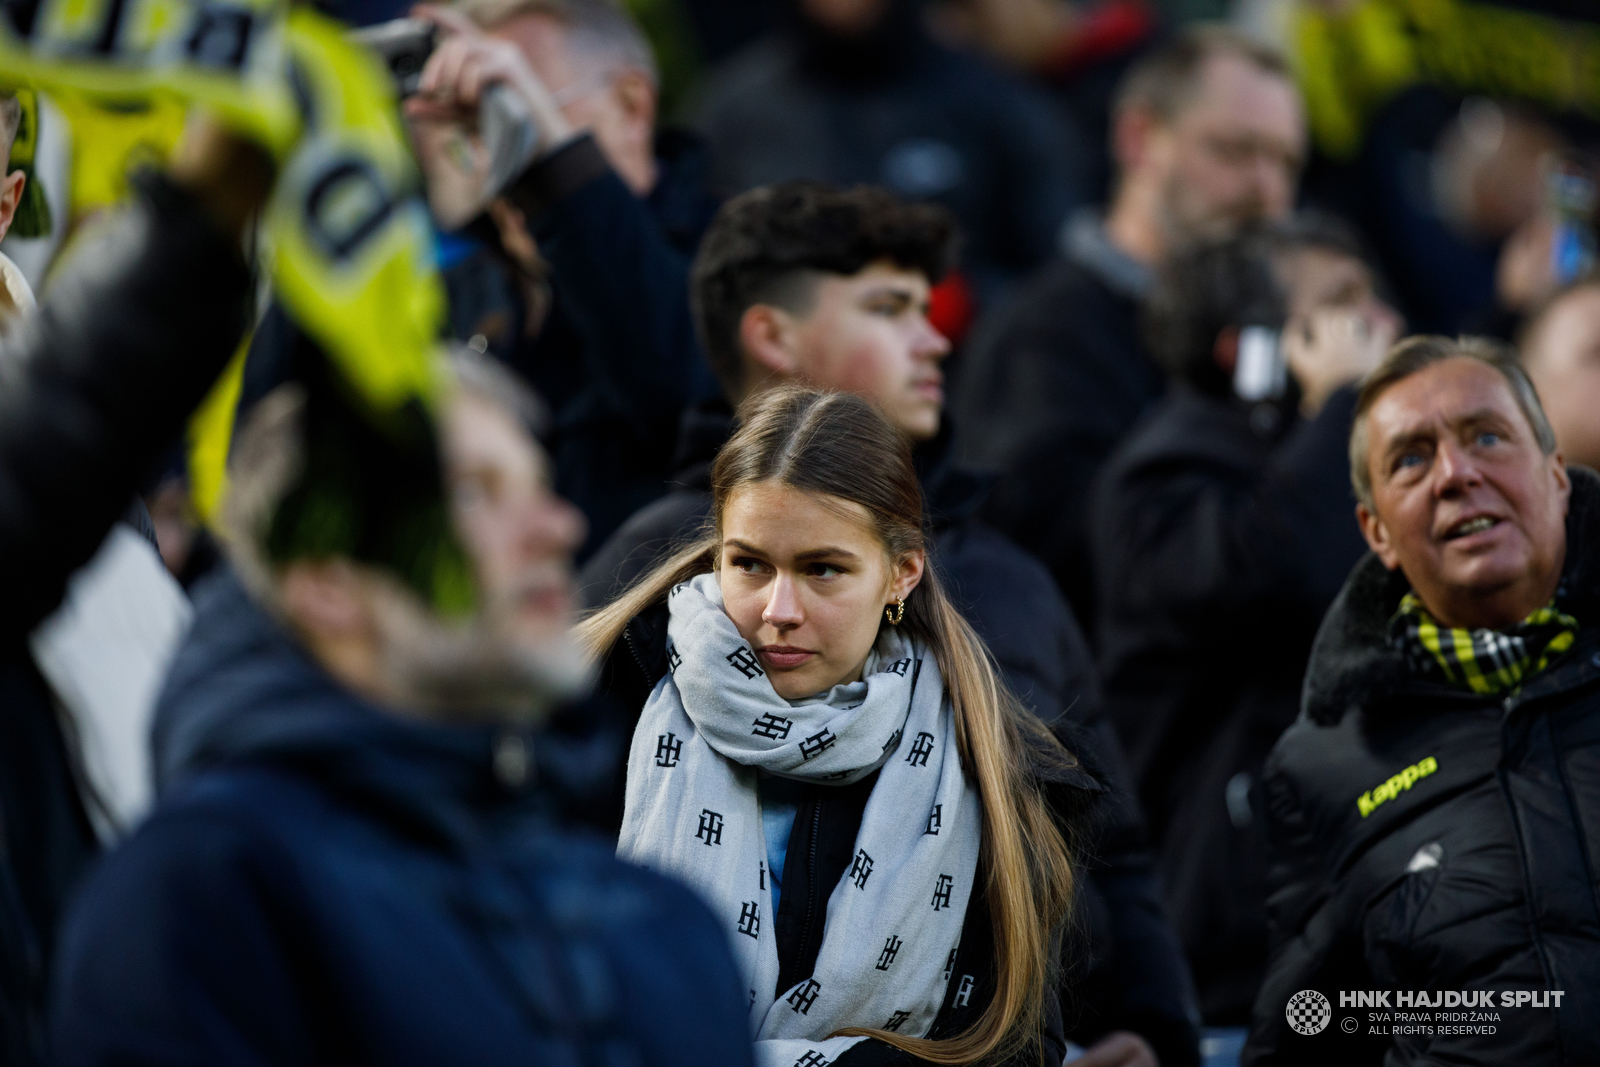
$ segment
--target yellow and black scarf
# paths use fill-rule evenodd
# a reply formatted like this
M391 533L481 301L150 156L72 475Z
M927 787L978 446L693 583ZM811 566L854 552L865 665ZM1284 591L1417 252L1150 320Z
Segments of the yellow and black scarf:
M447 519L435 441L435 419L448 378L438 341L446 304L420 179L401 120L393 81L379 59L348 39L343 25L289 0L25 0L0 12L0 87L108 93L127 99L169 100L207 110L273 153L280 173L260 227L262 256L275 296L315 356L303 383L313 387L305 471L275 518L269 547L279 556L341 554L391 567L437 607L454 613L471 608L475 595L469 567ZM218 466L226 454L243 352L194 427ZM207 483L208 501L221 490Z
M1573 645L1579 626L1577 620L1557 609L1554 601L1537 610L1521 622L1505 630L1452 628L1439 625L1414 593L1407 592L1391 621L1391 639L1401 648L1413 669L1424 674L1441 673L1448 682L1482 694L1494 694L1514 689L1543 670Z

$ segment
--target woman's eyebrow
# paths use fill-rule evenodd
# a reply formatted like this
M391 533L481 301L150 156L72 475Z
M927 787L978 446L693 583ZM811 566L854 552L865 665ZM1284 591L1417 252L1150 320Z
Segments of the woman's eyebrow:
M854 561L859 558L856 554L844 548L832 546L828 546L796 554L795 560L808 561L826 558L848 561Z
M836 546L824 546L795 554L793 558L797 561L811 561L819 559L837 559L843 561L855 561L860 558L848 549ZM740 540L730 538L723 542L724 548L747 552L759 556L769 556L768 552Z

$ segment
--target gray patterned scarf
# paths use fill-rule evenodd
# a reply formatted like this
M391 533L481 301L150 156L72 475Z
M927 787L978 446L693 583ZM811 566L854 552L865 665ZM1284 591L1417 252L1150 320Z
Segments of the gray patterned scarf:
M726 930L749 987L751 1020L761 1067L823 1067L861 1039L827 1037L849 1025L882 1028L913 1036L926 1035L943 1003L978 863L981 817L979 798L962 773L953 728L953 716L934 657L893 630L886 631L867 660L863 679L798 702L779 697L723 607L718 580L708 573L675 587L669 597L669 673L650 696L632 740L619 856L682 879L702 895ZM846 785L880 770L858 832L853 863L829 897L823 941L813 974L787 990L775 990L779 968L765 868L766 849L757 790L757 769L796 780Z

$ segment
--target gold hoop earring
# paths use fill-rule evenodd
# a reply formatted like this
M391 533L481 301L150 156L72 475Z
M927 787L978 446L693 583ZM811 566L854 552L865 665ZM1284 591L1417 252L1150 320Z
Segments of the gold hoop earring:
M895 607L885 607L885 615L887 620L890 625L895 626L899 625L903 619L905 608L905 603L903 598L897 597Z

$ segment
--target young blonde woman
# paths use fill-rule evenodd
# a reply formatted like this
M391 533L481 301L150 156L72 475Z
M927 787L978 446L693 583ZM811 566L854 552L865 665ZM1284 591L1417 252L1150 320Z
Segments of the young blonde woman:
M941 591L924 547L920 491L906 443L869 404L849 395L786 388L755 400L714 465L713 529L585 623L584 636L598 655L610 656L610 688L620 668L634 668L651 685L631 745L619 854L693 885L724 922L746 977L759 1063L774 1067L908 1063L1060 1063L1065 1049L1050 970L1074 883L1066 839L1082 790L1095 787L1060 743L1018 706L1000 682L983 646Z

